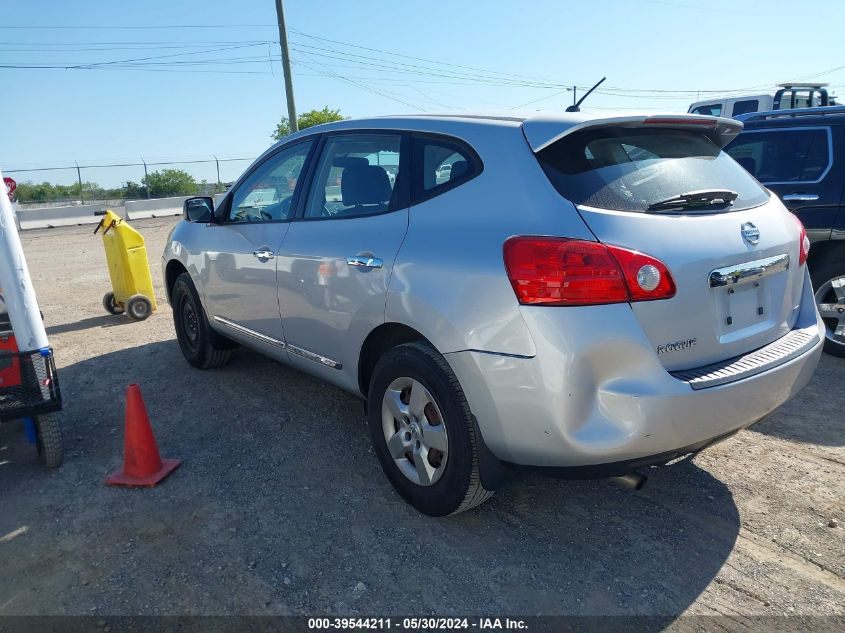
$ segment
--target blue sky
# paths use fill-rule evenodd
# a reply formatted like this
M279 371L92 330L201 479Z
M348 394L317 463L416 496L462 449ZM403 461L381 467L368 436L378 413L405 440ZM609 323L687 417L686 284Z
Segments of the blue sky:
M298 111L330 106L349 116L426 111L563 109L573 98L566 85L588 86L606 74L607 82L588 102L592 108L633 108L684 112L700 91L768 92L778 82L809 77L845 88L845 68L825 73L843 63L845 44L824 25L845 23L845 3L829 0L746 2L731 0L449 1L285 0ZM0 29L0 65L58 66L62 68L0 68L4 89L0 113L4 138L0 146L0 164L4 169L79 164L196 159L254 157L269 145L271 132L285 108L274 0L147 0L140 2L33 0L4 0ZM82 178L110 186L143 176L142 168L86 169ZM14 175L19 180L73 182L75 170ZM232 180L247 162L223 163L223 180ZM187 166L199 178L216 179L213 165ZM164 28L176 25L214 28Z

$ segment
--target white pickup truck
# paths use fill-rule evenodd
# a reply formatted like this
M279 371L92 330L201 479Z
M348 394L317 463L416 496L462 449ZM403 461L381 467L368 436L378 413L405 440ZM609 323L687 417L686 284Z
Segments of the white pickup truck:
M828 84L812 84L789 83L780 85L774 95L768 94L749 95L725 98L715 98L694 103L688 108L688 113L714 116L735 117L742 114L753 112L835 105L835 100L833 96L829 96L826 88Z

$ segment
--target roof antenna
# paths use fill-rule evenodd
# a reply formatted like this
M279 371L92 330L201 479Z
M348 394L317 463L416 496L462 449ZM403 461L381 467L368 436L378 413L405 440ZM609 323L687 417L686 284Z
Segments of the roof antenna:
M601 84L607 79L604 77L594 85L590 90L585 93L577 103L566 108L565 112L580 112L580 106L583 101Z

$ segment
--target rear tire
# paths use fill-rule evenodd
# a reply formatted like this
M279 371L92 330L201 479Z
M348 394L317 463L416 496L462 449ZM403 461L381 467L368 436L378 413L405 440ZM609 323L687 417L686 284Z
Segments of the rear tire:
M63 441L59 416L55 413L48 414L37 416L34 420L36 428L36 444L39 460L45 468L51 469L60 466L63 460Z
M114 315L120 315L124 313L124 308L117 303L116 301L114 292L109 292L104 295L103 300L103 306L108 313ZM43 320L43 314L42 317Z
M428 516L444 516L469 510L490 498L494 492L485 489L481 483L474 425L470 408L458 380L442 355L426 343L415 342L395 346L380 358L373 372L368 395L368 422L375 451L386 476L399 494L411 505ZM426 424L421 421L433 416L443 416L433 425L446 433L445 451L436 451L429 479L434 483L422 484L413 479L419 453L413 453L414 443L419 450L421 440L426 445ZM420 423L408 433L409 427L396 418L396 410L389 407L390 390L399 394L400 402L410 401L402 408L410 414L402 418ZM391 454L406 449L388 448L388 435L394 431L387 428L395 423L396 434L408 438L407 451L398 457ZM425 405L425 416L411 415L413 407L412 392L419 387L434 410ZM408 384L408 395L397 390ZM432 455L432 447L428 447L425 454Z
M824 348L824 352L840 357L845 357L845 334L836 335L837 328L845 327L845 285L840 285L845 283L845 262L837 262L811 272L811 276L815 295L815 299L826 328Z
M190 275L186 272L181 274L176 280L171 294L174 324L180 348L186 360L193 366L200 369L210 369L223 366L231 360L232 350L236 345L231 341L213 331L209 326L206 315Z

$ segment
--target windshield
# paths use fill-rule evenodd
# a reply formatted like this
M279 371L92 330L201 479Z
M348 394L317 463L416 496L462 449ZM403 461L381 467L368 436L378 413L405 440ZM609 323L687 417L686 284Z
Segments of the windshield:
M537 157L548 177L559 193L576 204L621 211L646 212L655 204L691 192L728 191L737 193L734 203L707 212L723 212L759 206L768 200L768 194L763 187L704 134L684 130L610 127L580 131L567 136L538 153Z

